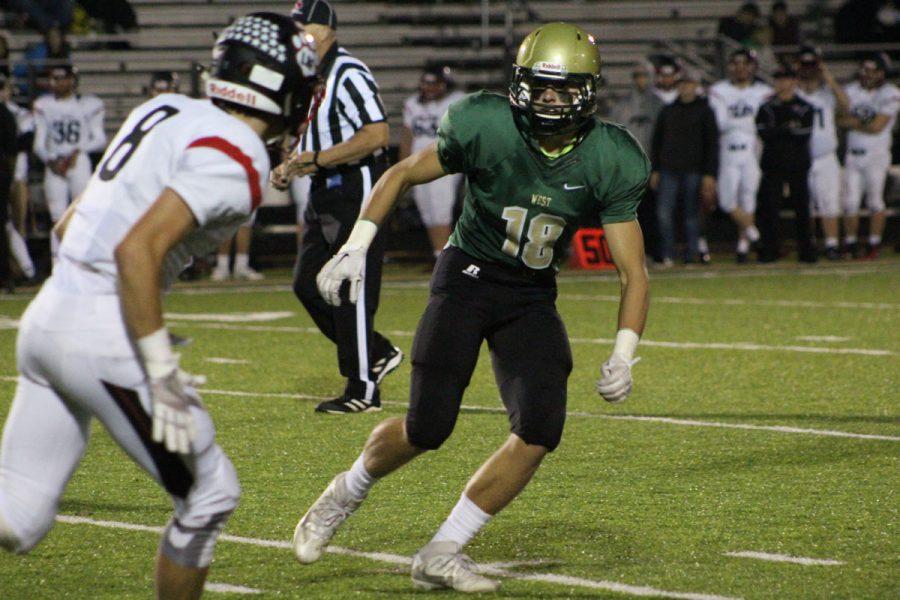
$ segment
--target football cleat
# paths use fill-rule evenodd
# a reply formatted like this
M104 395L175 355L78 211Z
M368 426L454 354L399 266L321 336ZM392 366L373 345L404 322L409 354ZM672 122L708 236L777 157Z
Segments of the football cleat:
M846 258L853 259L858 258L859 254L859 247L858 242L845 243L844 254Z
M836 261L841 260L841 255L837 247L826 247L824 251L824 255L827 260L832 261Z
M292 543L294 553L298 561L304 564L311 564L319 559L340 525L358 508L363 499L353 500L347 491L345 480L347 472L342 472L333 479L325 490L297 524L294 533Z
M227 281L230 277L230 273L228 267L226 266L223 268L218 266L211 272L211 280L215 282Z
M748 262L748 253L746 252L737 252L736 255L736 263L739 264L744 264Z
M452 589L460 592L473 593L498 591L501 582L477 574L475 562L465 554L460 553L460 545L451 541L444 542L432 542L423 547L413 558L411 573L413 585L416 589L425 590Z
M879 258L880 252L880 244L867 244L864 256L862 257L866 260L875 260Z
M358 399L346 395L320 403L314 411L332 414L340 414L370 412L376 412L381 411L381 404L379 398L365 399Z
M235 269L233 273L233 278L237 280L252 281L259 281L265 278L263 274L249 267L243 267L245 268Z
M709 252L701 252L699 255L699 262L703 265L710 265L712 262L711 256Z
M385 377L396 369L401 363L404 357L402 350L398 346L393 346L388 354L375 361L371 369L371 372L375 379L376 384L380 384Z

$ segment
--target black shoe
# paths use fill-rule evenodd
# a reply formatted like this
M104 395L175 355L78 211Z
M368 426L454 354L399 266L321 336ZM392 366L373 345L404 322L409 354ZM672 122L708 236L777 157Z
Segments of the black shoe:
M880 244L867 244L866 249L864 256L863 255L864 260L875 260L879 257L880 253Z
M859 254L859 247L858 242L853 242L845 244L844 253L845 257L850 259L854 259L858 258Z
M825 258L830 261L836 261L841 260L841 255L837 247L826 247L824 253Z
M739 264L744 264L748 262L748 253L746 252L737 252L736 255L736 263Z
M377 397L368 400L351 398L345 395L331 400L320 403L314 411L332 414L343 414L381 411L381 405L380 401Z
M804 252L799 254L798 258L799 262L804 263L812 264L818 262L818 257L817 252L814 251L810 252Z
M392 346L389 352L385 355L375 360L373 365L370 370L376 384L380 384L386 376L398 368L404 357L402 350L398 347Z
M699 260L700 264L705 265L710 265L712 261L711 256L709 252L701 252L699 255Z

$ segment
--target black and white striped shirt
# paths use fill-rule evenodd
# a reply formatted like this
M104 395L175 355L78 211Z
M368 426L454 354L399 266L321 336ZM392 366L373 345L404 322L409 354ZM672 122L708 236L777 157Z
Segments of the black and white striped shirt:
M318 110L302 140L299 151L322 151L349 139L366 124L385 121L387 116L373 76L367 66L344 49L334 44L323 58L322 76L325 80L325 92Z

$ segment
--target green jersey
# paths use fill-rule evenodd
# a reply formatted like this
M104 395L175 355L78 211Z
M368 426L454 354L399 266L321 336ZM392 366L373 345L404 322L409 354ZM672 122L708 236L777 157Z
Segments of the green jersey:
M572 150L554 159L543 155L523 137L515 123L512 108L505 97L483 91L469 95L450 106L439 127L437 142L438 155L445 172L466 174L466 192L462 214L450 239L450 244L481 260L537 270L555 268L576 229L586 221L599 216L604 224L636 220L637 207L645 192L649 171L648 159L638 143L623 127L594 118L588 131Z

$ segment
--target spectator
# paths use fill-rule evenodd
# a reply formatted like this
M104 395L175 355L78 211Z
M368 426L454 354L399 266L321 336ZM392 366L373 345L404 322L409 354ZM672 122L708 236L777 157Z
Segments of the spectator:
M17 133L15 119L4 102L0 102L0 223L4 224L8 221L9 201L9 196L16 157L16 143ZM13 283L11 274L9 270L9 247L7 237L7 230L4 225L0 230L0 285L8 294L13 292ZM1 82L4 87L8 84L4 77Z
M719 21L718 34L729 38L743 45L753 45L755 42L755 36L759 27L758 23L761 15L760 9L755 2L747 2L740 7L734 16L724 17Z
M657 215L662 244L663 266L672 266L675 253L675 233L674 214L679 197L683 198L683 211L686 245L684 256L685 264L702 259L699 245L700 231L700 198L707 205L714 203L718 157L718 130L714 113L705 97L698 96L699 76L684 68L678 85L679 95L675 102L664 107L660 113L654 130L650 155L652 167L650 187L657 192Z
M663 104L671 104L678 96L678 82L680 70L680 66L676 59L669 57L665 57L660 60L656 67L656 75L654 87L652 89Z
M28 203L28 156L33 140L34 120L31 112L12 101L12 83L0 74L0 104L4 104L16 120L17 134L16 149L17 153L9 199L9 214L5 226L9 247L24 278L30 280L37 275L23 236L25 232L24 226Z
M720 135L720 152L718 186L719 207L737 224L739 237L736 249L737 263L746 263L751 244L759 240L759 232L754 223L756 199L760 178L760 171L756 153L757 133L754 119L760 105L772 92L772 88L756 80L757 59L754 51L743 48L731 53L728 62L728 79L717 82L709 89L710 104L715 112Z
M137 30L138 26L136 14L127 0L77 0L78 3L90 17L98 20L102 23L104 32L112 34Z
M838 141L835 122L836 113L843 114L849 111L849 99L832 75L816 49L807 45L801 49L798 59L799 96L814 106L815 116L811 140L812 164L809 173L808 187L813 206L820 217L825 240L824 245L824 255L829 260L837 260L841 257L838 245L838 219L840 211L841 170L837 155Z
M464 93L451 90L450 71L448 67L429 67L423 72L420 78L418 93L408 97L404 104L399 157L399 161L435 143L440 120L451 104L463 97ZM450 237L456 193L462 179L461 173L440 178L430 183L416 186L411 190L422 221L427 230L434 258L440 254Z
M650 151L653 133L657 117L664 103L650 86L650 77L656 70L650 62L642 62L634 65L632 71L632 81L634 85L627 95L614 105L611 115L611 119L626 126L639 142L645 151ZM644 236L647 253L657 263L661 263L663 259L660 250L658 230L656 220L655 197L651 191L638 206L638 217Z
M8 40L4 34L0 33L0 75L1 75L9 80L11 74L10 61L10 53Z
M761 237L759 242L758 255L760 262L775 262L780 256L779 227L779 211L783 200L787 197L795 212L795 227L798 246L798 257L801 262L816 262L817 255L813 239L808 188L808 174L811 164L810 144L815 108L797 95L797 75L790 67L782 66L774 73L775 83L775 95L761 106L756 118L758 132L763 142L763 150L760 164L763 173L759 201L758 219Z
M50 67L68 62L71 56L71 46L65 38L64 32L59 27L50 27L44 34L44 38L41 42L27 45L24 55L25 62L16 65L14 72L15 77L21 82L28 82L20 84L23 95L36 95L41 91L46 90L48 85L47 78ZM30 85L33 77L38 89L32 90Z
M28 24L42 34L54 26L66 31L71 23L74 4L74 0L11 0L10 5L28 15Z
M890 68L890 60L882 52L861 61L858 80L845 89L850 103L850 113L839 117L838 124L848 129L845 163L844 225L845 233L845 251L854 259L858 254L859 209L864 195L871 214L869 238L865 256L871 260L878 257L886 220L884 190L887 172L891 164L892 131L900 105L900 90L892 84L886 82L886 75Z
M775 46L795 46L801 43L801 34L799 21L797 17L789 14L788 8L786 2L779 1L772 4L770 16L768 20L768 24L770 35L770 43Z

